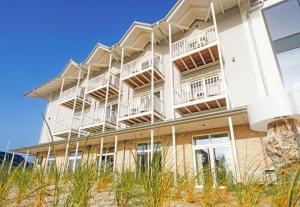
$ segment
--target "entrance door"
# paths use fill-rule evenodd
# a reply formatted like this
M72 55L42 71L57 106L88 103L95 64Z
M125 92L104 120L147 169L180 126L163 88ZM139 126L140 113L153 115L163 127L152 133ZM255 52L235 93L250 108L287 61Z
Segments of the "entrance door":
M224 186L227 178L232 175L234 175L234 165L231 146L230 140L227 134L215 134L213 135L209 135L194 137L193 141L194 159L194 163L195 171L197 179L197 186L202 187L206 184L211 184L215 185Z

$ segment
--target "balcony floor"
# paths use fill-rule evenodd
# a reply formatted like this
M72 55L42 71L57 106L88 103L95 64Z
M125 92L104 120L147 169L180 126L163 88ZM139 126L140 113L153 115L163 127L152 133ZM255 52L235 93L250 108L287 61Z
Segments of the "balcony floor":
M185 54L181 56L173 58L173 60L177 67L181 72L187 72L195 70L196 68L198 69L210 66L211 65L216 64L219 60L218 48L216 44L212 45L207 45L209 46L200 50L194 50L190 53Z
M130 126L138 124L148 123L151 122L151 112L143 112L138 114L127 116L120 118L119 121L126 124ZM161 114L157 112L154 112L154 120L160 120L164 119L164 116Z
M60 104L67 108L71 109L72 111L74 104L75 98L70 98L72 99L68 99L61 102ZM83 106L83 99L78 97L76 101L75 108L75 110L78 110L82 108ZM89 102L87 102L85 103L89 105Z
M105 122L100 122L98 123L89 125L82 127L81 126L81 130L85 130L83 131L88 132L92 134L101 133L103 129L104 123ZM105 131L107 131L112 130L116 128L116 125L108 122L105 125Z
M102 87L96 88L86 93L90 96L100 101L105 100L106 96L107 87L106 86ZM119 89L114 86L110 85L109 88L108 92L108 96L109 98L118 96L119 90Z
M65 130L67 131L62 131L54 133L53 132L53 136L59 137L63 138L68 139L69 134L69 130ZM71 137L76 137L78 136L78 132L74 130L72 130L71 133Z
M182 115L187 115L195 113L203 112L212 110L221 109L226 107L226 99L224 95L217 95L219 96L214 96L204 99L202 99L191 101L190 102L181 104L175 105L175 109Z
M151 84L151 68L148 68L127 76L122 79L125 82L134 89L146 86ZM155 82L159 81L164 80L164 76L163 75L159 70L155 69L154 70L154 80Z

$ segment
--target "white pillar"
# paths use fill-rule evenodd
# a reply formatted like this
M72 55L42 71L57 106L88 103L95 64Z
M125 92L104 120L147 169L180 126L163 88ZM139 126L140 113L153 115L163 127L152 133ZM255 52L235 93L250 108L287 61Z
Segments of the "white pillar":
M29 154L29 150L27 150L24 162L23 171L24 172L26 168L27 163Z
M113 168L113 172L116 172L117 156L117 152L118 144L118 135L115 135L115 139L114 150L114 157Z
M105 139L101 138L100 143L100 148L99 159L98 166L99 164L98 169L98 175L102 174L101 173L102 164L102 160L103 148L104 140Z
M75 172L77 160L79 146L79 142L77 141L76 145L75 156L72 168L72 171Z
M171 103L172 115L172 119L175 119L174 101L174 75L173 66L172 55L173 57L172 48L172 26L169 22L168 27L169 25L169 49L170 67L171 83Z
M63 78L61 86L60 91L57 102L57 106L55 114L54 122L53 127L54 130L57 123L58 114L59 110L61 95L62 94L65 80L65 78Z
M232 117L230 116L229 115L228 120L230 133L231 141L233 152L232 151L233 155L235 171L237 176L237 181L240 182L241 180L241 176L240 172L238 159L237 155L235 139L234 130L232 121Z
M47 172L48 161L50 156L51 148L51 146L49 146L48 149L48 151L45 163L44 170L45 175Z
M83 117L85 107L86 99L87 94L86 96L88 85L89 78L91 66L89 63L88 68L88 70L86 80L84 92L83 104L82 107L80 119L80 123L78 133L78 138L80 138L81 134L81 128Z
M210 4L212 14L213 24L214 24L217 41L218 52L220 65L221 68L222 80L226 97L226 106L229 111L231 108L231 103L229 95L229 88L227 87L227 83L225 73L221 48L221 43L217 26L215 12L214 8L214 4L212 1ZM231 141L233 152L234 163L235 169L237 175L237 179L239 182L241 178L240 175L239 165L237 155L235 140L233 125L231 116L228 117L229 126Z
M112 59L112 53L110 53L109 60L109 66L107 76L108 82L107 80L106 93L104 108L104 120L103 118L104 122L103 121L104 125L103 123L102 133L106 132L105 131L106 121L106 113L108 101L109 90L110 82L111 75Z
M151 81L151 114L151 124L155 123L154 122L154 33L152 30L151 35L151 52L152 58ZM154 154L154 129L152 129L150 130L151 138L150 146L151 150L151 162L152 162Z
M15 155L14 151L12 155L12 156L9 167L8 172L9 173L10 173L12 166Z
M122 83L122 75L124 60L124 56L125 50L123 47L121 50L121 63L120 72L119 87L118 103L117 113L117 117L116 130L118 130L119 126L119 121L120 111L121 99Z
M65 150L64 166L65 168L66 164L68 155L68 150L72 132L72 127L75 113L76 107L76 105L78 93L80 82L81 74L81 70L83 69L80 69L78 75L76 90L76 94L75 99L73 105L72 115L70 127L68 137L66 151Z
M172 143L173 159L173 165L174 179L174 183L176 187L177 184L177 157L176 142L176 131L175 126L172 126Z

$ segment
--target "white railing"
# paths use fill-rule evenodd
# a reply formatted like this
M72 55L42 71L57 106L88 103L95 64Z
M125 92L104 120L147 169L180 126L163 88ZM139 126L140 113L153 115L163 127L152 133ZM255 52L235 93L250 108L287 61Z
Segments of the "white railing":
M123 78L130 75L134 74L146 69L150 68L152 65L152 56L147 56L145 57L141 57L132 61L128 63L124 64L121 77ZM163 74L163 69L160 58L159 56L155 55L154 58L154 62L153 64L154 68L158 70Z
M130 100L129 100L127 105L120 105L120 118L128 116L137 115L146 112L150 112L151 110L151 97L149 94L148 96L132 98L134 99ZM154 111L162 115L164 114L164 104L162 100L156 96L154 96Z
M97 118L85 115L84 115L82 120L81 127L86 127L91 126L96 124L100 124L104 122L104 116L100 117ZM116 112L112 111L107 111L105 119L105 122L109 123L116 124Z
M197 100L198 100L214 96L223 94L224 90L223 89L222 79L220 75L216 75L214 76L206 77L199 80L188 83L185 83L181 84L179 88L175 89L174 95L175 97L175 104L182 104Z
M175 58L183 54L188 53L194 50L202 48L211 43L217 40L216 35L215 28L216 27L212 26L200 31L176 42L174 43L172 43L172 57Z
M108 82L109 72L105 73L89 80L87 86L87 92L88 92L97 88L102 88L100 87L106 86L106 85ZM110 84L111 84L117 88L119 88L119 78L113 74L110 74Z
M74 87L73 87L62 92L60 98L60 102L64 101L71 98L75 98L77 94L77 96L83 98L84 94L84 88L79 87L77 91L77 86L76 86Z
M74 117L73 122L74 123L72 123L72 119L70 118L56 121L56 123L54 125L53 133L56 134L58 133L67 131L71 129L71 128L74 130L78 130L79 128L80 122L78 117ZM72 124L72 128L71 125L71 123Z

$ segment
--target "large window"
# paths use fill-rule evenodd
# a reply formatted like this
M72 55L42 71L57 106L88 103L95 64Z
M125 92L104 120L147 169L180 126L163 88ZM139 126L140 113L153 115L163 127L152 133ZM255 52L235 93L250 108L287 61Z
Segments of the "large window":
M288 0L265 9L263 12L265 19L266 24L269 32L275 54L276 55L283 79L287 90L300 90L300 21L300 5L299 0Z
M101 172L111 172L113 171L114 155L114 147L110 147L108 148L103 148L102 150L102 154L100 158L99 156L98 165L98 170Z
M148 143L141 143L137 144L137 175L139 175L148 171L150 165L151 153L151 146L150 142L146 142ZM160 161L161 157L161 146L160 142L155 142L154 145L154 154L153 156L156 161Z
M48 158L47 164L46 168L47 167L46 171L49 172L54 169L54 168L56 164L56 160L54 155L52 154L50 154Z
M73 167L75 167L75 170L79 168L81 164L82 154L82 153L83 152L79 151L78 150L77 155L76 157L76 152L70 152L70 154L68 160L68 169L69 171L73 171ZM75 165L75 161L76 159L76 163Z
M200 136L193 137L193 144L194 162L195 172L197 176L197 186L203 186L209 182L215 185L225 185L226 179L229 176L234 173L234 166L232 154L232 150L231 146L230 139L227 133L220 134L216 134Z

